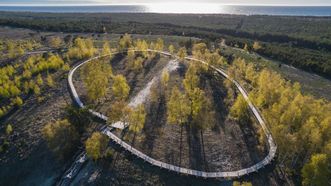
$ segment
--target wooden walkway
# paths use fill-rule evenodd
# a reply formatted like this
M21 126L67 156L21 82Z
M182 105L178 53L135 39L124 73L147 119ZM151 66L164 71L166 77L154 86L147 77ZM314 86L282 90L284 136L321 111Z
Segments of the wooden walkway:
M219 73L233 82L248 104L250 109L254 115L261 126L268 140L269 153L263 160L254 165L250 167L234 171L208 172L189 169L162 162L154 159L148 156L142 152L136 149L121 139L111 132L111 128L107 126L102 127L101 132L108 136L116 143L126 150L145 161L155 166L172 171L182 174L195 176L205 178L231 178L240 177L255 172L269 164L270 164L275 157L277 147L268 128L265 123L262 117L256 108L249 99L248 95L244 88L236 81L230 78L223 69L217 68L210 65L210 67ZM84 64L101 57L106 57L104 56L98 56L85 61L84 61L76 66L70 70L68 77L68 81L69 87L72 97L75 102L79 107L84 108L84 105L80 99L74 86L72 79L74 72ZM94 111L90 109L89 112L93 115L107 122L107 117L100 113ZM177 56L174 56L167 52L151 50L147 50L150 52L156 52L168 56L177 58ZM199 62L208 65L205 61L200 60L190 57L186 57L187 61L188 60Z

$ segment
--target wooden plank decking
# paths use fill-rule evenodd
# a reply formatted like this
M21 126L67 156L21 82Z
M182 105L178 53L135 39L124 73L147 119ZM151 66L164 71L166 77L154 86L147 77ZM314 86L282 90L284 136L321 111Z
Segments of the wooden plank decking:
M213 66L209 66L214 70L219 73L233 82L248 104L250 109L256 118L258 122L261 126L268 140L269 153L263 160L254 165L250 167L238 170L233 171L217 172L207 172L184 168L185 167L180 167L156 160L148 156L142 152L136 149L121 139L111 132L111 128L107 126L102 127L101 132L107 135L112 140L123 148L128 151L152 165L182 174L190 175L199 177L208 178L231 178L243 176L251 173L256 172L260 169L271 163L274 158L275 158L277 147L274 141L270 132L258 110L252 103L249 99L248 95L244 88L236 81L230 78L223 69L217 68ZM84 64L89 62L93 60L105 56L98 56L85 61L84 61L76 66L70 70L68 77L69 90L70 90L72 97L74 101L79 107L83 108L85 107L79 97L75 88L72 80L74 72ZM97 112L90 109L89 112L93 115L103 120L107 121L107 117L102 114ZM204 63L202 64L209 65L204 61L200 60L190 57L186 57L187 61L188 60ZM147 51L152 52L156 52L168 56L172 56L170 53L161 51L149 50ZM123 129L122 127L119 128Z

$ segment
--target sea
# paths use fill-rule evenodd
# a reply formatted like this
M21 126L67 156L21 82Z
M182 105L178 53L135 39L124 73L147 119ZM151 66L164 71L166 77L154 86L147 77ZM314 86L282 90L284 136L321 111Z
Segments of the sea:
M331 6L251 6L231 5L209 4L208 3L202 4L184 4L178 3L166 4L162 4L154 3L156 4L136 5L84 5L76 6L78 5L62 6L57 5L55 6L17 6L19 5L11 6L4 6L0 4L0 11L30 12L39 12L62 13L172 13L195 14L230 14L253 15L272 15L295 16L331 16Z

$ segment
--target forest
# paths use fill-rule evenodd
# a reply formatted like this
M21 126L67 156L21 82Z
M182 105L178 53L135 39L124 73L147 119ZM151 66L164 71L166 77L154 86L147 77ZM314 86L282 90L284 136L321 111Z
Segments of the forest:
M278 162L280 171L284 174L294 176L300 175L303 185L327 185L330 178L328 170L328 162L330 162L330 143L331 139L330 132L331 106L329 102L303 94L298 83L292 83L284 79L278 74L269 70L265 69L239 58L229 61L220 55L221 50L210 51L205 43L195 43L190 52L195 58L204 60L214 66L227 69L230 76L240 82L247 89L254 104L258 106L270 128L278 146ZM170 88L168 84L169 75L164 71L159 85L160 89L152 89L153 101L160 104L166 100L167 122L181 126L180 138L182 142L183 127L188 127L199 130L203 131L210 127L213 112L210 100L200 85L200 76L214 73L205 66L193 63L188 67L181 85ZM113 75L112 68L102 61L96 61L91 65L87 65L82 72L83 81L87 89L87 95L90 104L104 102L107 90L111 92L112 98L111 112L109 112L110 124L114 121L120 120L130 124L129 129L134 141L145 127L145 122L148 116L144 105L140 105L134 108L126 107L130 88L125 77L121 75ZM238 96L238 93L231 82L224 81L228 91L226 101L230 108L230 114L233 119L244 125L250 123L250 112L246 103L242 96ZM105 145L105 136L98 132L86 141L86 149L89 156L96 160L105 157L109 157L112 153ZM160 38L156 44L149 45L148 42L142 40L132 41L129 35L125 35L119 42L118 50L134 49L141 50L148 48L162 50L165 46ZM146 58L154 57L153 53L139 53L128 51L126 55L128 56L127 68L136 74L143 69L142 63ZM180 48L177 54L182 61L187 54L186 48ZM103 54L110 54L111 49L105 41L102 51ZM261 145L266 140L261 130L257 132ZM81 44L76 40L73 48L69 49L69 53ZM172 45L167 48L173 53L176 49ZM81 41L87 45L91 44L89 39ZM92 44L88 50L93 53L94 48ZM183 148L181 142L179 148ZM110 81L112 85L108 88ZM80 53L90 53L86 51ZM78 56L71 54L72 57ZM99 145L90 145L95 143Z
M8 26L29 28L41 31L82 32L112 33L151 34L188 36L195 37L212 41L216 39L226 39L227 45L244 48L245 43L251 47L255 41L259 41L263 47L256 52L260 54L304 70L311 72L330 78L331 72L331 54L330 18L324 17L297 17L275 16L251 16L229 15L183 15L135 14L81 14L31 13L10 13L2 12L0 16L0 25Z
M86 92L84 99L89 108L100 109L101 105L107 105L106 115L109 119L108 125L120 120L129 125L125 140L139 141L149 136L140 135L149 128L148 121L155 111L164 110L166 123L179 128L179 165L186 164L182 159L182 151L186 133L193 133L203 141L207 131L212 130L215 117L215 108L206 79L212 79L214 71L206 66L192 62L186 63L185 57L189 55L205 61L209 64L226 70L231 77L241 83L249 93L250 98L259 109L272 133L278 147L277 158L277 172L295 178L296 183L304 185L328 185L330 178L329 168L331 149L331 105L329 101L317 98L302 92L300 84L285 79L277 73L257 64L251 63L240 58L224 57L219 47L211 47L209 40L224 38L227 44L239 47L248 52L255 52L281 60L299 68L329 76L330 63L322 61L328 57L330 48L328 39L315 46L317 36L313 36L306 41L303 36L295 38L292 34L272 38L268 40L251 33L247 30L233 34L223 30L214 30L210 28L198 28L190 26L173 26L168 24L120 22L103 20L103 14L97 16L101 21L93 21L94 17L79 22L75 17L71 19L63 15L66 19L55 19L52 14L36 19L35 14L25 13L18 13L18 19L11 19L1 14L0 21L2 25L33 28L39 30L78 32L113 32L122 33L129 29L134 33L159 34L172 34L201 37L203 42L189 41L182 43L172 43L167 46L161 37L154 41L133 38L128 34L123 34L115 45L110 45L110 41L106 39L97 42L94 38L81 36L53 37L41 39L53 50L42 54L24 56L27 52L39 50L44 43L33 40L1 40L0 49L3 57L0 70L0 115L1 121L26 104L25 101L35 96L38 102L44 102L43 92L50 88L61 85L55 81L66 78L65 73L79 61L100 55L105 56L83 66L79 74L82 89ZM68 104L62 116L42 123L41 134L51 152L61 159L68 157L76 149L75 145L80 143L89 158L96 162L115 161L116 150L108 146L109 138L96 130L97 126L91 126L92 120L85 109L78 109ZM151 87L151 105L147 108L143 103L134 108L127 106L135 89L134 84L140 82L135 77L147 73L147 69L157 65L155 61L160 59L160 55L154 52L146 52L145 49L163 50L177 56L184 71L175 75L176 79L166 71L162 71L159 83ZM254 124L246 102L230 81L224 80L225 99L223 104L229 107L229 120L243 127ZM0 154L8 152L11 148L11 141L16 130L10 122L5 124L2 131ZM255 134L258 139L257 148L263 153L266 138L261 129ZM245 181L240 183L236 181L232 185L251 185ZM259 34L263 35L266 30L261 30ZM57 72L64 73L58 78ZM121 55L112 55L119 51ZM138 50L143 52L136 52L132 50Z

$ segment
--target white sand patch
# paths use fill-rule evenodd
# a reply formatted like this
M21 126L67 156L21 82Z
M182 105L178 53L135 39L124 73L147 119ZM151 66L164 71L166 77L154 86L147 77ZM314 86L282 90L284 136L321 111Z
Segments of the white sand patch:
M153 84L158 81L160 80L163 70L167 70L169 73L178 69L179 68L179 64L177 60L170 60L167 65L150 81L147 84L136 96L132 98L128 105L132 108L134 108L141 104L145 102L150 95L150 91ZM111 126L115 128L122 129L123 129L127 126L124 126L124 123L120 121L113 123Z

